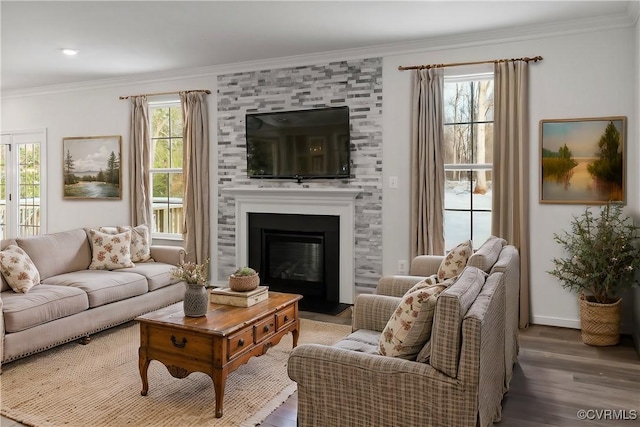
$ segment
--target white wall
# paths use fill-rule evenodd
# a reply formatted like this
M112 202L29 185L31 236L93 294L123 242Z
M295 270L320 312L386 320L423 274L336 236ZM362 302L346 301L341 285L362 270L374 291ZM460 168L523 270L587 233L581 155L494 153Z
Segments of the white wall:
M395 274L398 260L409 259L409 207L410 73L396 70L399 65L454 62L541 55L545 60L530 66L531 218L531 310L533 323L579 327L577 298L544 271L552 267L551 258L563 255L552 239L552 234L566 228L572 214L579 214L584 207L567 205L539 205L538 200L539 161L538 123L542 119L623 115L628 117L628 177L627 198L629 207L637 211L640 204L640 179L637 168L640 163L638 108L638 43L637 28L612 30L510 42L476 44L472 47L431 50L424 49L422 53L386 55L383 62L383 170L385 187L383 194L383 274ZM129 223L128 198L129 102L117 99L122 95L192 89L210 89L209 104L210 123L216 124L216 76L185 78L162 82L133 84L117 87L2 99L2 130L48 129L48 232L54 232L79 227ZM119 201L66 201L62 199L62 137L119 134L123 136L123 199ZM216 195L216 149L211 149L211 194ZM387 189L388 176L398 176L398 189ZM211 198L212 224L217 217L217 199ZM217 143L216 129L212 124L210 137L213 148ZM217 253L216 236L212 235L212 253ZM215 260L212 273L217 276Z
M542 55L544 61L530 64L530 166L531 310L533 323L579 328L577 296L561 288L560 282L545 272L552 268L551 258L564 255L553 239L553 234L566 228L572 215L581 213L585 206L539 204L539 137L538 124L541 119L590 117L622 115L628 117L628 177L627 200L630 207L638 206L639 181L637 169L639 152L638 147L638 121L633 93L638 74L635 60L638 54L634 47L634 33L632 29L614 30L506 43L485 44L481 46L416 53L385 57L383 69L383 168L386 184L389 176L399 176L399 189L384 189L383 206L383 273L388 274L396 273L397 261L409 258L409 219L410 111L411 73L397 71L399 65L460 62Z

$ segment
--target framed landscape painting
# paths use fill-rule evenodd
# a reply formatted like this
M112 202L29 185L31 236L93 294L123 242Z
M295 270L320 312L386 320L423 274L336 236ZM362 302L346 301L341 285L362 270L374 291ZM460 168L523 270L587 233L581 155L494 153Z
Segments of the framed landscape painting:
M608 201L626 203L625 172L626 116L613 117L547 120L540 120L540 203L604 204Z
M89 137L71 137L63 138L63 199L111 199L118 200L122 198L121 183L121 136L93 136Z

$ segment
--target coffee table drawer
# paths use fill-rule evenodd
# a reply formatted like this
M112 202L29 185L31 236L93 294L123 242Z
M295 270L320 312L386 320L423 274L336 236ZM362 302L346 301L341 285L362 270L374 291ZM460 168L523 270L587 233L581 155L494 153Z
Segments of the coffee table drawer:
M212 358L213 354L212 343L211 339L205 336L181 331L173 331L162 328L158 328L150 327L148 330L149 348L163 351L169 353L182 355L186 355L200 359L204 359L208 360Z
M228 358L231 359L236 355L249 348L253 346L253 327L247 327L236 333L232 335L227 338Z
M287 307L276 313L276 325L277 331L284 327L294 322L295 320L295 307L292 305Z
M254 337L255 343L258 343L264 339L274 334L276 330L275 323L275 316L272 315L267 318L258 322L254 326Z

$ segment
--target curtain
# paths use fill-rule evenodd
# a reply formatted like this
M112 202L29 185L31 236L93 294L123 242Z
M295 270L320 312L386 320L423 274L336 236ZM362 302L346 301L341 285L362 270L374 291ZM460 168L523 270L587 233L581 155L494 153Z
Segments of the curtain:
M150 138L148 104L146 96L136 96L131 98L132 106L131 112L130 147L130 195L131 199L130 208L130 218L132 226L144 224L151 228L150 220L151 206L151 189L149 175L149 169L151 162L151 145Z
M424 70L418 70L414 73L411 150L411 212L410 227L411 245L410 250L412 260L416 255L429 254L444 255L444 189L445 185L443 148L444 138L442 104L444 80L444 72L441 67Z
M526 328L529 322L529 160L528 93L528 63L524 61L508 61L495 63L494 116L493 200L492 209L492 233L503 238L518 248L520 255L520 291L519 328Z
M183 138L184 150L183 163L184 185L183 209L184 221L183 228L184 244L187 261L202 263L210 258L209 175L209 143L208 112L205 92L180 92L184 123Z

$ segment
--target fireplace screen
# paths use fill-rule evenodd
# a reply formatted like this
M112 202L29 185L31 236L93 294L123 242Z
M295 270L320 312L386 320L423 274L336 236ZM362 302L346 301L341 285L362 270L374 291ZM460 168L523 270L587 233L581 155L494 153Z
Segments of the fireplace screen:
M309 282L323 282L324 278L323 265L324 265L323 254L323 236L312 236L293 234L277 234L268 234L267 240L268 271L269 279L298 281Z

